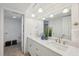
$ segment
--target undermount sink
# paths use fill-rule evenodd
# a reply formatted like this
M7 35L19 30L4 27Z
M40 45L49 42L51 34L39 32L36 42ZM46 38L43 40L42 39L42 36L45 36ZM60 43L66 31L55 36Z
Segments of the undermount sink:
M56 48L60 50L66 51L68 47L67 45L64 45L54 41L55 40L46 40L46 42L45 43Z

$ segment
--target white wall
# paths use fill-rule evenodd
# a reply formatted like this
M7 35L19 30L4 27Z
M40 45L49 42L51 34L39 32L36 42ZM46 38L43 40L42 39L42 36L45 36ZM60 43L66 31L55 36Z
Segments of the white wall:
M4 39L5 41L3 42L13 40L18 40L16 41L21 42L21 19L14 19L10 18L12 19L8 18L5 18L4 21Z
M28 49L27 45L28 41L27 43L27 37L30 36L30 37L33 36L39 36L43 31L43 21L41 20L29 18L25 17L24 26L25 24L24 29L24 47L25 45L24 50L26 53Z
M72 11L72 41L77 41L78 40L79 42L79 4L73 4ZM76 21L78 24L76 27L74 24Z
M30 36L39 36L43 31L43 21L35 19L28 19L27 22L27 35Z

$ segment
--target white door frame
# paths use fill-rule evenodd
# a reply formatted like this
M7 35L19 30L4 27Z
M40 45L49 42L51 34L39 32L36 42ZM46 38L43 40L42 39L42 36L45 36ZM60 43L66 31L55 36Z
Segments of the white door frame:
M7 10L18 13L18 14L22 14L23 16L22 17L22 21L21 26L22 28L21 31L22 29L21 34L21 48L23 53L24 51L24 34L23 36L24 32L23 34L24 27L23 29L24 24L23 26L24 22L24 14L15 10L14 10L7 8L2 8L3 14L2 13L3 19L2 17L3 23L2 22L3 28L3 56L4 54L4 10Z
M4 42L3 38L4 40L4 34L3 36L4 32L4 26L3 28L4 24L4 12L3 8L0 8L0 56L3 56L4 54Z
M22 26L21 31L21 48L23 53L24 51L24 16L22 16L22 19L21 28Z

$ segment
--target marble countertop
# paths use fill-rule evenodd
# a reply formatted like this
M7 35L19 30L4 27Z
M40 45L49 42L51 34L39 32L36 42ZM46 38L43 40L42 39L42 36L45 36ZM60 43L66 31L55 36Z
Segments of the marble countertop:
M40 44L45 47L51 50L52 51L53 51L61 55L64 55L68 48L67 46L67 48L62 50L55 47L50 44L46 43L49 41L47 40L43 40L39 37L33 36L28 36L28 38L29 38ZM53 44L53 43L52 42L52 44Z

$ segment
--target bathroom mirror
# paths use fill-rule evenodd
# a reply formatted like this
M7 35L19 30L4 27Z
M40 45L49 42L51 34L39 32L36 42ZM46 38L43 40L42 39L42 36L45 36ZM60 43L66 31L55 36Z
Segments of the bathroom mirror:
M62 37L62 38L71 40L71 9L64 9L60 12L55 14L51 13L48 18L47 17L45 21L48 21L48 27L49 33L49 37Z

